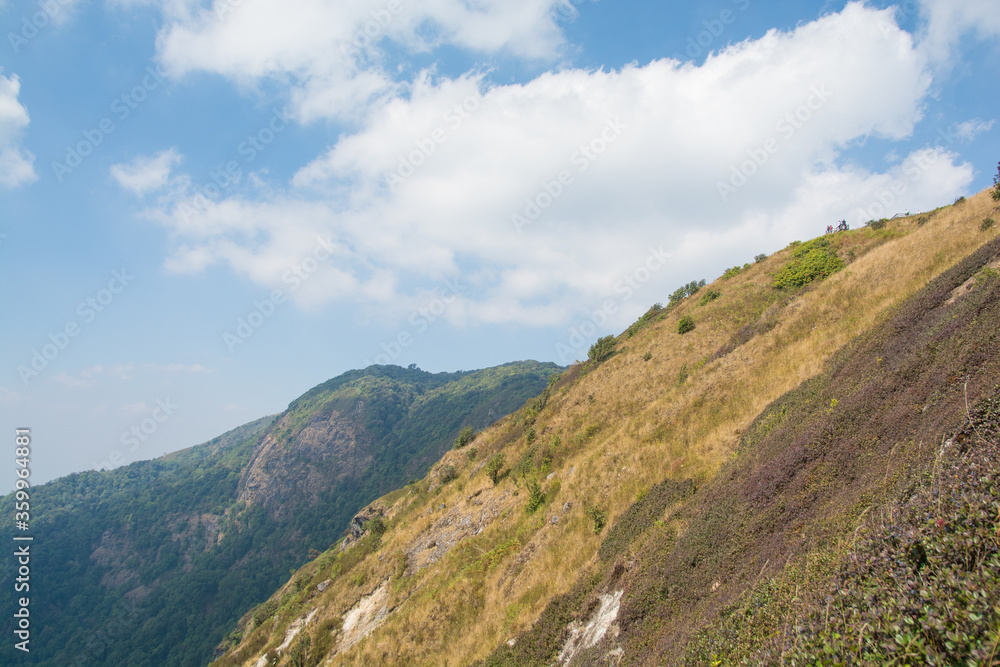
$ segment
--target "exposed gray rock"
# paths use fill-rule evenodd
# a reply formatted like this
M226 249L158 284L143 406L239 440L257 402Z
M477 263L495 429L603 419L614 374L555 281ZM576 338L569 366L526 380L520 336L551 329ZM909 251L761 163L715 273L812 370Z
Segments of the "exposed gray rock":
M603 639L610 629L614 636L618 636L618 628L615 622L619 611L623 590L619 590L609 594L603 594L599 596L599 606L585 623L575 621L566 626L571 633L557 659L562 664L569 663L578 652L594 646Z

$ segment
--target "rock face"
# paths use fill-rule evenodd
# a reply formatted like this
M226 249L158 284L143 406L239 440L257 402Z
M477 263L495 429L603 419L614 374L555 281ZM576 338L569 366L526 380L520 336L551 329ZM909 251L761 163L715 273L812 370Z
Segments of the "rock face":
M365 533L365 526L374 518L384 516L380 508L369 506L353 517L349 526L350 536L355 540L360 539Z
M615 623L620 607L623 590L617 590L612 593L599 595L599 607L585 623L575 621L568 626L570 635L558 657L558 661L564 664L569 663L578 652L597 645L605 636L610 629L616 637L618 633Z
M265 506L276 519L287 519L291 510L327 504L354 509L403 484L411 477L420 475L446 451L462 425L483 428L542 390L557 365L532 362L517 362L492 369L435 374L389 366L374 366L362 371L350 371L310 390L291 403L258 442L240 478L238 501L250 506Z
M277 516L281 514L281 506L289 501L311 505L319 501L322 492L349 477L360 478L373 460L371 438L353 416L334 412L329 415L318 415L290 439L281 436L292 427L290 414L279 419L258 445L241 477L239 500L251 505L260 504L274 509Z
M319 611L318 609L314 609L304 617L294 620L289 626L282 644L278 646L276 650L280 654L284 652L291 644L300 631L308 625Z
M389 599L388 580L371 594L362 598L344 617L340 642L337 649L343 651L354 645L382 623L389 614L388 603Z

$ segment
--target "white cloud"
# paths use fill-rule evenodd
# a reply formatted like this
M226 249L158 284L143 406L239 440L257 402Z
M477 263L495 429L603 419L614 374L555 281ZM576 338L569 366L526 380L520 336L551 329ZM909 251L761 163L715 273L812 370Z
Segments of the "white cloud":
M983 40L990 40L1000 37L1000 11L995 0L920 0L921 10L927 22L922 40L921 46L933 60L943 63L950 63L959 40L965 35L972 34Z
M982 119L975 118L958 124L955 134L965 141L970 141L974 140L976 136L990 130L994 124L994 120L985 123Z
M429 51L446 44L479 53L508 52L527 59L553 59L565 45L556 12L565 0L396 0L361 0L340 3L329 0L245 0L237 4L229 0L215 0L210 8L193 10L185 3L163 3L169 21L158 37L158 56L165 69L175 77L199 70L219 74L250 87L266 79L292 82L293 110L302 121L325 117L358 119L368 103L394 94L399 88L392 74L384 70L382 46L388 41L410 53Z
M15 75L7 77L0 73L0 186L12 188L33 182L38 179L33 167L34 155L20 146L21 136L30 121L26 108L18 102L20 87L20 79Z
M428 301L445 278L459 276L468 289L443 315L454 323L515 322L536 325L561 323L609 298L625 301L621 280L644 265L652 248L673 253L670 266L651 275L649 286L624 309L623 321L714 262L741 263L794 235L807 238L858 208L868 209L885 184L904 177L925 154L917 150L882 175L838 164L840 150L870 136L899 140L910 137L932 80L924 57L891 15L853 2L843 10L785 32L775 31L727 48L698 66L663 60L615 71L566 70L547 73L525 84L483 88L482 77L473 73L454 79L416 78L405 97L394 96L370 111L362 127L300 170L287 190L274 195L270 189L194 206L189 196L155 213L178 239L167 265L174 270L195 271L220 262L261 285L284 288L300 306L315 307L331 301L357 301L383 313L405 314ZM892 203L915 209L942 203L970 184L970 170L952 154L938 151ZM325 234L333 245L328 257L292 290L288 271L308 257ZM511 215L531 216L540 215L517 231ZM733 190L720 197L720 182Z
M167 185L172 168L182 162L182 157L176 148L172 147L153 156L142 156L135 158L131 163L117 164L110 167L110 173L120 186L131 191L135 195L140 197L150 192L161 189Z

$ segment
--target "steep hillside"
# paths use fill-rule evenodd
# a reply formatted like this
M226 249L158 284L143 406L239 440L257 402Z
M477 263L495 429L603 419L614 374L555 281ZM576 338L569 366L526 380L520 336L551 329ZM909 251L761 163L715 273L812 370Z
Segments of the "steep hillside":
M996 534L994 498L961 490L969 457L991 477L991 442L996 443L1000 240L981 222L996 209L987 192L950 207L793 246L730 272L710 285L689 284L618 337L594 349L594 360L570 369L540 397L480 435L466 448L447 453L426 478L374 502L358 523L360 538L328 551L300 570L266 602L244 617L219 665L465 665L480 660L489 665L608 664L814 664L826 644L843 653L834 636L852 636L852 651L870 650L863 664L883 664L876 651L918 651L921 640L954 655L980 656L983 647L961 638L996 632L996 588L976 590L995 559L995 539L977 555L917 536L937 525L973 542ZM960 560L978 597L914 617L913 604L886 595L883 619L857 618L831 595L838 585L867 601L895 554L926 567L928 590L944 591ZM949 516L914 517L947 491ZM939 635L902 632L896 626L927 622ZM967 517L987 512L988 530ZM856 562L873 562L871 571L850 568Z
M533 362L518 362L479 371L431 374L417 369L381 365L347 373L306 392L279 415L248 424L203 445L107 472L89 472L69 476L32 489L33 531L37 556L32 560L32 622L38 639L25 665L203 665L212 659L212 650L245 611L265 599L290 571L335 542L358 510L373 499L425 473L429 464L450 447L463 425L481 429L540 393L558 366ZM3 560L0 588L13 609L13 560ZM10 533L12 516L0 517L0 527Z

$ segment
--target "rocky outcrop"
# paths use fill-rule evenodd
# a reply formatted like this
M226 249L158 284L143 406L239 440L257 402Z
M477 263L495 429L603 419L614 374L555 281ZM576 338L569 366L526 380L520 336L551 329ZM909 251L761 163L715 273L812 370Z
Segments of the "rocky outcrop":
M586 622L573 621L567 628L570 634L557 658L560 663L565 664L569 663L578 652L592 647L598 644L610 630L614 636L618 636L618 629L615 623L620 607L623 590L618 590L611 593L599 595L599 606Z
M391 611L388 607L389 598L388 579L369 595L362 597L356 605L343 617L342 635L338 647L339 651L346 650L362 639L377 627L387 618Z
M312 505L318 501L322 493L338 482L350 477L359 478L373 461L370 438L352 414L343 415L336 411L328 415L319 414L290 439L284 435L291 429L290 416L286 415L277 421L257 446L242 475L239 487L239 500L249 504L261 504L273 509L276 515L281 516L284 504Z
M499 492L492 488L487 490L481 490L467 497L457 505L449 509L442 505L435 512L445 512L427 530L419 534L405 549L409 573L414 573L440 560L459 542L467 537L479 534L490 524L499 519L515 504L515 499L506 492Z
M318 609L314 609L305 616L295 620L289 626L283 641L276 649L279 654L283 653L291 644L300 631L309 624L319 611Z

